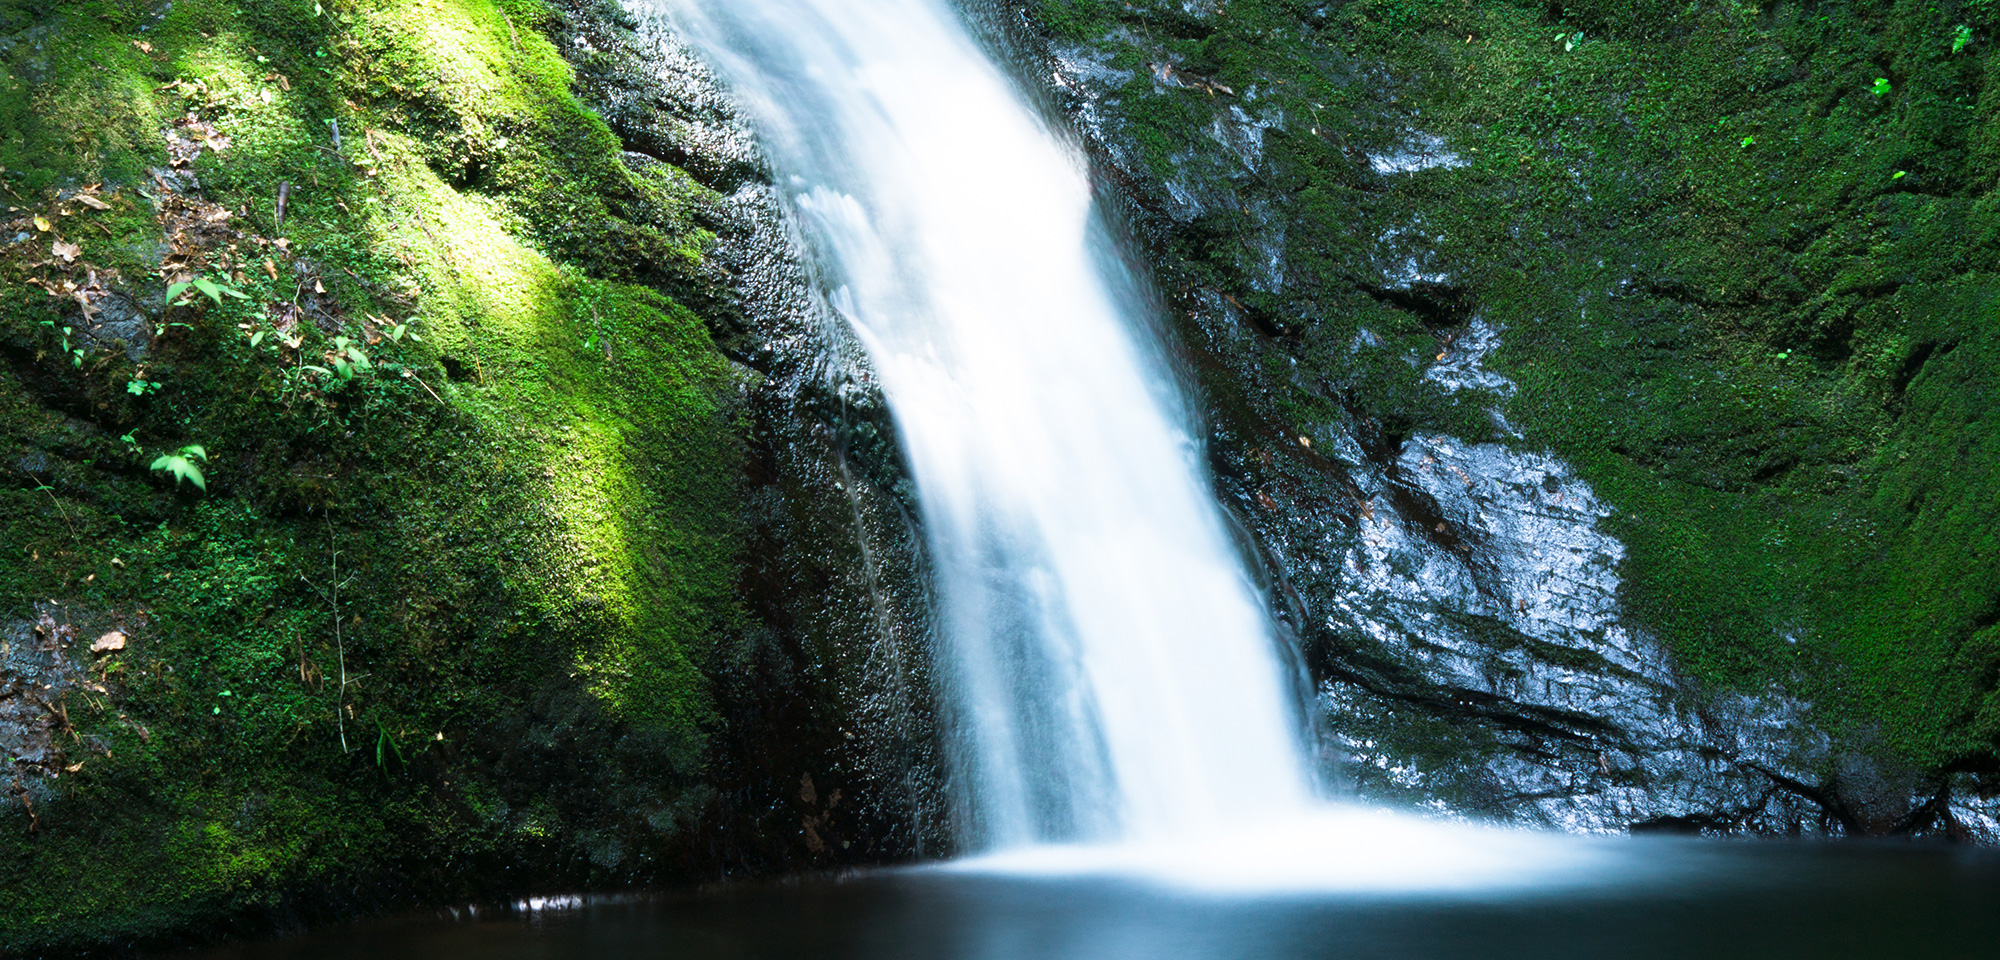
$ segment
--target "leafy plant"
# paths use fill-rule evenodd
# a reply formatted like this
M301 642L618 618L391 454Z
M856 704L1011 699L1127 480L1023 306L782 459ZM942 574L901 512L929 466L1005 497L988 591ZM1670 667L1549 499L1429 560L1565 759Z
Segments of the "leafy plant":
M1959 25L1954 32L1951 52L1955 54L1959 53L1971 42L1973 34L1972 28L1968 25Z
M407 764L395 740L388 732L385 726L378 720L377 723L379 735L376 747L376 760L378 767L386 774L388 770L388 760L392 756L399 767Z
M1746 149L1752 146L1756 143L1756 139L1754 135L1747 135L1740 139L1740 147Z
M135 378L128 382L126 389L129 394L136 396L143 397L151 393L155 393L163 389L163 385L158 382Z
M66 325L58 327L55 321L45 320L40 323L56 332L60 339L62 351L71 358L73 367L80 367L84 357L84 349L72 343L71 337L74 332L74 328Z
M207 296L220 307L224 296L240 299L249 299L248 295L233 287L202 277L197 277L190 280L178 282L170 285L167 291L167 299L170 304L191 289Z
M1874 80L1871 90L1875 96L1884 96L1892 92L1893 87L1890 81L1886 78L1879 77Z
M180 448L177 452L160 456L151 465L150 470L170 472L175 478L177 488L181 481L191 482L199 489L205 492L205 478L200 468L195 465L194 460L200 460L205 462L208 458L204 448L200 445L191 444Z
M372 369L373 365L357 343L345 336L335 338L333 348L330 352L335 369L343 382L351 380L356 372L365 372Z

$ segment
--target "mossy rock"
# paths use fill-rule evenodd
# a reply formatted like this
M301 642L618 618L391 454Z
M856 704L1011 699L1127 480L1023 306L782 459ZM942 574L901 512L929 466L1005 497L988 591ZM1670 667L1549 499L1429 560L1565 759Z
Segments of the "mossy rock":
M1664 642L1697 710L1707 697L1779 693L1812 705L1805 719L1834 744L1810 775L1837 809L1842 755L1908 772L1921 801L1947 788L2000 791L1991 631L2000 602L2000 500L1994 496L1994 279L1994 11L1982 4L1479 4L1394 0L1330 4L1251 0L1209 5L1040 0L1020 4L1061 66L1080 80L1099 162L1117 171L1133 223L1183 324L1183 340L1216 411L1214 455L1226 491L1304 485L1343 498L1341 469L1282 438L1344 432L1388 448L1421 431L1559 455L1613 508L1606 527L1623 542L1624 623ZM1491 365L1518 387L1511 394L1441 389L1428 373L1475 316L1502 331ZM1300 625L1308 649L1349 651L1355 641L1328 631L1322 609ZM1312 525L1272 521L1292 543Z
M39 953L338 916L374 906L713 875L690 833L717 811L711 741L724 726L709 671L748 627L738 596L748 415L742 375L714 348L707 325L669 295L699 285L710 234L695 223L707 191L669 165L628 166L617 137L571 93L572 70L540 31L555 15L539 2L109 2L0 8L0 111L0 183L7 195L0 255L0 624L119 625L122 648L91 653L95 636L54 640L83 678L32 696L59 715L60 762L14 766L21 792L0 801L0 955ZM195 445L201 488L148 466Z

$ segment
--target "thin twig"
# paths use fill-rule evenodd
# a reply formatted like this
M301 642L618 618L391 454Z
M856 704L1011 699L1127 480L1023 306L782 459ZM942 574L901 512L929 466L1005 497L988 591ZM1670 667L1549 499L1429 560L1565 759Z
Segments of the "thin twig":
M340 686L337 695L336 716L344 756L349 750L344 731L344 696L349 680L345 667L344 652L344 640L341 627L341 615L339 597L338 550L334 548L334 535L329 516L323 514L328 526L331 570L331 600L340 676Z
M441 397L420 378L411 373L411 378L416 382L430 395L441 404L444 403Z
M15 793L21 800L30 818L29 833L41 833L41 822L32 802L29 790L17 772L15 778Z
M339 551L335 547L334 532L329 515L324 514L328 528L331 571L329 583L330 591L312 583L301 574L299 578L328 601L332 611L338 664L339 680L336 693L336 720L343 756L351 751L344 730L345 693L348 685L366 674L350 677L345 668L344 641L341 625L339 591L346 581L340 579L338 573L338 561Z
M72 521L60 499L55 497L53 492L54 488L39 481L35 481L37 484L36 489L49 496L62 515L76 545L81 546L80 536L76 532ZM32 476L23 471L23 475L34 481Z

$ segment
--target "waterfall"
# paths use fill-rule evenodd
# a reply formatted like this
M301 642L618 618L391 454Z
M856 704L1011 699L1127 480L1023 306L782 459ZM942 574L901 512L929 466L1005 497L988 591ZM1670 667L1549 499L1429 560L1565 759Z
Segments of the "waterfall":
M1082 158L1047 128L975 42L945 0L663 0L678 26L723 76L757 127L837 313L866 345L908 450L944 610L941 662L962 845L975 851L1049 842L1184 838L1306 811L1313 797L1293 695L1261 600L1235 555L1201 465L1201 445L1150 331L1145 300L1095 213Z

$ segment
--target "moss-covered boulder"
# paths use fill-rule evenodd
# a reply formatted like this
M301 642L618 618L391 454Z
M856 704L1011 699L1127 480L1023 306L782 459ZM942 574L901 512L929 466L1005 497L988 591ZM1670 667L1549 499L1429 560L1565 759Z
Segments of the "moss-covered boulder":
M731 193L760 174L754 156L717 159L694 175L627 147L588 100L604 70L660 71L616 7L517 0L8 3L0 15L0 510L0 890L0 955L39 953L295 922L405 904L765 871L908 854L910 749L856 738L845 706L876 651L843 652L836 624L886 622L923 603L910 530L898 517L893 443L843 457L867 419L789 388L728 269L759 236ZM623 62L573 46L584 29L628 43ZM880 495L801 465L879 478ZM764 584L772 568L820 583Z

